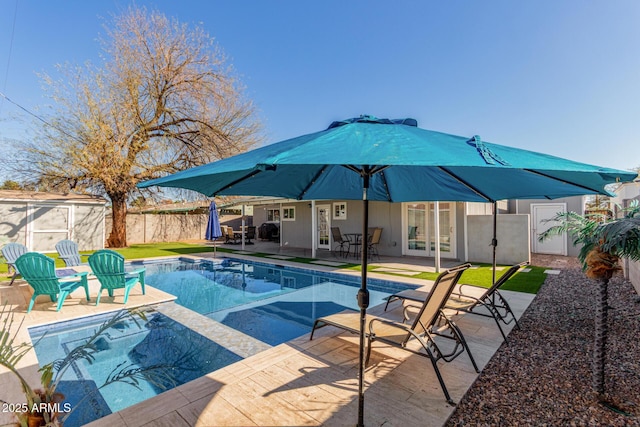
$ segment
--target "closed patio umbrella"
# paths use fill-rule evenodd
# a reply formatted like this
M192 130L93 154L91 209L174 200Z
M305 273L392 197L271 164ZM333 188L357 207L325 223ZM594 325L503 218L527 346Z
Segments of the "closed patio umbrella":
M193 189L209 196L224 195L276 196L302 200L363 200L362 236L366 236L368 227L368 204L369 200L394 202L423 201L465 201L488 202L514 198L554 198L588 194L605 194L605 184L634 179L635 173L589 165L539 153L485 142L479 136L463 137L418 128L415 119L393 120L362 116L357 118L334 122L325 130L276 143L212 163L139 184L139 187L160 186ZM368 306L367 273L368 247L363 244L361 283L357 296L361 314L358 425L363 425L364 401L364 331L366 310Z
M207 226L205 234L205 239L213 242L214 246L214 259L216 252L215 240L223 235L220 226L219 218L215 201L212 201L209 208L209 214Z

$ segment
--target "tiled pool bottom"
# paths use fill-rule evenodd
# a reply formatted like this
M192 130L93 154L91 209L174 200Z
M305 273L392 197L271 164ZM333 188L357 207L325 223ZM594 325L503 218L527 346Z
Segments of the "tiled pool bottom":
M73 363L63 376L58 389L74 409L64 421L66 427L82 426L87 423L152 397L163 391L185 383L229 364L239 361L242 357L158 312L149 312L145 321L128 317L105 330L95 342L96 351L93 363L82 360ZM53 332L46 326L29 329L40 366L65 357L72 350L85 342L106 321L115 314L111 313L57 324ZM139 367L145 375L152 375L153 381L135 380L135 387L131 381L115 381L101 388L117 371Z

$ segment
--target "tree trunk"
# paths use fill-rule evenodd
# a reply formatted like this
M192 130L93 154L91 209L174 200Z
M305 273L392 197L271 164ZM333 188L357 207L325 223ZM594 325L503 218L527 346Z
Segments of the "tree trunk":
M595 333L592 374L592 384L594 391L598 394L600 398L604 398L605 388L605 365L606 345L608 333L608 288L609 278L605 277L598 281L599 285L596 300Z
M126 199L126 194L108 194L112 202L112 229L107 242L108 247L113 248L119 248L126 247L127 243L126 238L126 216L127 212Z

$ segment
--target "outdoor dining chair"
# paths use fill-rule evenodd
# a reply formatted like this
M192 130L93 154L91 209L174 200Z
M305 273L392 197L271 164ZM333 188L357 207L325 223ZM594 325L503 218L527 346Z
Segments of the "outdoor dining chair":
M254 243L250 241L253 239L255 240L256 236L256 226L248 226L246 229L245 239L245 243L248 244L252 244Z
M3 256L8 266L8 272L10 273L13 268L14 273L11 279L9 286L11 286L15 280L18 275L20 275L19 269L15 265L16 260L22 255L28 252L28 248L24 245L16 242L12 242L5 245L1 250Z
M145 268L127 272L125 268L124 256L112 250L104 249L95 252L89 258L89 264L93 273L101 284L96 301L96 306L99 304L101 296L103 290L107 290L109 296L113 298L113 289L124 289L124 304L126 304L131 290L135 285L139 283L142 289L142 294L145 295Z
M236 244L237 242L236 240L238 232L234 231L232 227L229 226L221 226L221 230L224 227L223 232L223 236L225 239L225 244L232 244L230 243Z
M515 321L515 327L520 328L517 320L511 308L503 295L500 294L499 289L511 278L516 274L521 267L530 264L527 262L523 262L512 266L491 286L486 289L476 285L468 284L460 284L457 292L453 292L446 303L445 308L463 312L475 314L487 317L492 317L495 321L505 341L507 341L506 335L502 327L501 323L507 325ZM390 303L397 300L405 300L417 302L422 302L428 297L429 292L414 290L405 290L389 296L385 307L385 311ZM474 288L482 293L478 296L472 296L470 290ZM486 310L482 310L483 306Z
M70 267L82 265L81 256L79 252L77 243L71 240L64 239L56 243L55 248L58 253L60 258L64 261L66 266Z
M368 254L371 259L375 256L380 260L379 254L377 248L381 240L382 228L377 227L372 229L369 234L368 239Z
M65 300L70 293L80 287L84 288L87 301L90 301L87 276L87 272L76 273L71 275L60 277L56 276L55 261L51 258L39 253L33 252L28 252L19 257L16 261L16 265L22 276L33 289L34 291L27 310L28 314L32 309L38 295L48 295L53 303L57 301L57 307L56 311L60 311Z
M339 227L331 227L332 238L335 245L334 252L339 252L340 256L344 257L348 255L350 246L350 242L348 238L342 234Z
M455 323L444 314L444 306L460 277L471 264L464 264L445 271L439 275L434 284L431 291L420 307L416 306L406 306L404 312L404 322L412 319L411 311L418 310L411 324L392 321L384 318L373 316L367 316L367 351L365 365L369 362L373 341L380 341L391 346L397 347L430 359L432 365L448 404L455 404L451 398L437 364L440 359L450 362L462 353L466 351L476 372L479 370L462 333ZM360 312L351 310L316 319L314 323L310 338L312 339L316 329L326 326L333 326L355 334L359 334L360 322ZM454 345L446 351L437 344L437 337L447 338L454 341ZM407 345L415 340L420 344L421 349L415 350Z

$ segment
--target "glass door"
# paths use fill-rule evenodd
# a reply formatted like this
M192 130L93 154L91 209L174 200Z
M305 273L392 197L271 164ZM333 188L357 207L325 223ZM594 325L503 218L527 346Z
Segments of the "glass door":
M317 240L316 244L318 249L330 249L330 205L316 205L317 212Z
M404 254L414 256L435 256L435 232L434 203L423 203L404 203L405 243ZM440 250L441 257L455 257L455 203L451 202L439 202L439 216Z
M427 235L427 230L426 223L427 219L425 203L409 203L405 205L406 224L406 231L407 235L406 242L405 251L407 255L422 256L428 256L426 243Z
M442 257L455 257L454 242L455 244L454 232L455 204L450 202L439 202L439 227L440 253ZM435 232L434 203L429 203L429 225L430 247L431 255L435 255Z

